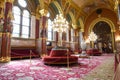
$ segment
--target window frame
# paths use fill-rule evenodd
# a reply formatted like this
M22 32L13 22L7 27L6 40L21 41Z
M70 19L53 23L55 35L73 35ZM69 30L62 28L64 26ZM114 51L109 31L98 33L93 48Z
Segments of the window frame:
M20 4L18 3L18 0L17 1L13 6L14 8L15 6L18 7L20 9L21 13L20 13L20 24L19 25L20 26L20 29L19 29L19 36L18 37L17 36L13 36L13 37L17 37L17 38L30 38L31 34L30 33L31 33L31 14L28 8L28 4L26 0L27 6L25 7L20 6ZM24 10L27 10L29 12L29 17L27 17L27 19L29 19L29 25L27 26L26 25L23 25L23 18L24 18L23 13ZM25 35L24 33L22 33L22 28L23 28L23 26L30 27L28 28L29 31L28 31L28 35L27 35L28 37L22 37L22 35ZM13 25L17 23L13 23ZM14 14L14 11L13 11L13 14ZM13 32L12 35L14 35ZM13 28L14 28L14 25ZM26 18L26 17L25 17Z
M47 40L52 41L53 39L53 33L52 24L52 20L50 19L49 15L50 16L49 14L51 13L48 13L49 16L47 16L48 17L47 21L48 27L47 25ZM50 32L51 34L51 39L48 37L49 35ZM49 26L49 20L51 23ZM50 25L51 27L51 31L49 27Z

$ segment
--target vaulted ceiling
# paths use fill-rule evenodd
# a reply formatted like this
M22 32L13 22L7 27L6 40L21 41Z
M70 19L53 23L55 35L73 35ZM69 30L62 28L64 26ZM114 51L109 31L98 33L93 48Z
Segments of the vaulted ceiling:
M64 16L68 19L69 23L73 24L75 27L76 25L79 26L84 23L85 19L94 12L98 9L106 9L112 12L112 13L116 13L117 14L116 10L115 12L116 5L117 5L119 0L31 0L33 3L34 1L34 7L38 8L39 10L43 9L43 8L48 10L49 11L51 15L51 19L54 19L57 13L58 14L59 12L63 12ZM79 21L83 21L82 23ZM76 28L80 28L82 27L78 27ZM32 7L33 7L33 6L29 6ZM39 8L38 7L39 5Z
M69 3L69 7L75 7L73 8L78 9L83 13L87 15L93 11L98 8L104 8L109 9L113 11L114 11L115 6L115 2L119 0L39 0L39 3L41 1L45 1L43 2L49 5L51 2L56 1L60 4L62 8L65 8L65 4L66 6L68 2ZM34 0L36 4L38 4L38 0Z
M88 14L92 11L97 8L106 8L112 10L114 10L115 2L115 0L71 0L80 8L87 14Z
M56 1L59 3L60 3L61 6L65 5L66 3L70 3L70 5L72 5L74 7L78 8L87 14L89 14L89 12L90 12L97 8L102 8L100 7L105 8L112 10L114 10L115 5L115 1L119 1L118 0L32 0L30 1L34 1L36 6L40 4L41 5L43 4L39 2L43 2L44 1L44 3L49 5L51 2Z

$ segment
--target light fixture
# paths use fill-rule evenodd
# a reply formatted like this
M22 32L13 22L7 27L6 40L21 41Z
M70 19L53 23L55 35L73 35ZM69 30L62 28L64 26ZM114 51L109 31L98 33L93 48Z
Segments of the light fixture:
M66 31L67 30L69 26L67 21L63 16L63 14L59 13L61 14L56 15L56 17L52 23L53 29L53 31L55 31L59 32L60 38L59 42L61 42L60 45L61 47L62 45L62 33Z
M97 12L99 19L101 17L102 9L100 8L96 10L96 14Z
M67 50L67 67L69 68L65 69L69 71L71 70L69 67L69 50L66 48L62 46L62 33L67 31L67 30L69 26L67 21L63 16L63 14L59 13L61 14L56 15L56 17L52 23L53 29L53 31L55 31L59 32L59 38L60 36L59 43L60 41L59 47L55 48L56 49L63 50Z
M91 32L88 37L89 39L92 43L92 48L94 48L94 41L98 40L97 39L97 35L93 32Z

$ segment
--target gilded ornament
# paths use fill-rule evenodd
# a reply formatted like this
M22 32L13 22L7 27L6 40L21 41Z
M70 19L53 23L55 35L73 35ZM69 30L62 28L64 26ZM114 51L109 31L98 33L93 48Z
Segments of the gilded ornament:
M37 17L35 18L39 20L40 19L40 15L38 14L34 15Z
M11 10L9 10L8 13L7 18L11 18L9 19L14 20L14 18L13 14Z
M40 10L39 13L43 16L47 16L48 11L44 9Z
M3 32L3 24L4 24L3 20L0 20L0 32Z
M13 3L15 1L13 0L4 0L7 2Z
M84 29L80 29L81 32L84 32Z
M1 11L0 14L0 18L4 18L4 3L5 5L4 0L3 0L1 1L0 2L0 7Z

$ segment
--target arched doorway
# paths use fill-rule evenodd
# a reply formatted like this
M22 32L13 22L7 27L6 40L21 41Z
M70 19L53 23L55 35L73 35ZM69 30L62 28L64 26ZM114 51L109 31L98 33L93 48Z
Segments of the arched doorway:
M112 47L112 38L111 29L109 24L103 21L100 21L96 23L93 28L94 33L98 36L98 38L95 43L98 49L100 49L102 52L109 53L113 52Z
M106 23L110 26L111 33L112 43L112 51L114 52L116 50L115 47L115 35L114 34L116 30L115 31L115 26L111 20L107 18L103 17L98 17L100 18L96 18L95 21L94 19L90 25L89 30L88 28L88 33L90 33L93 29L96 24L101 21L105 22Z

